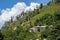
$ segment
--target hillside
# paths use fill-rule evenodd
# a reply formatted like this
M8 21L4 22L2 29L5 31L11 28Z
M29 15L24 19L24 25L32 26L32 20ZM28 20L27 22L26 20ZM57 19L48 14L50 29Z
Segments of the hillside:
M42 8L39 7L39 8L36 9L34 11L31 11L27 13L25 15L23 14L23 17L22 18L20 16L19 17L17 16L17 21L13 21L13 19L11 19L11 21L8 22L6 22L6 24L2 27L2 33L4 35L4 40L38 40L38 39L41 40L41 39L47 38L49 40L49 37L46 36L52 36L50 34L51 31L55 29L50 29L49 26L51 26L52 25L54 27L58 25L60 26L59 24L60 24L60 3L56 4L55 3L50 3L49 5L44 5L44 6L42 6ZM37 27L37 31L34 32L34 30L32 30L32 32L29 31L30 30L30 28L34 27L35 26ZM39 27L36 26L46 26L47 29L40 30ZM44 31L46 35L42 36L44 34ZM54 35L54 34L53 34ZM60 35L60 34L59 34ZM42 36L42 37L41 36ZM60 36L59 36L60 37ZM51 40L51 39L50 39ZM53 39L52 39L53 40ZM57 39L56 39L57 40Z

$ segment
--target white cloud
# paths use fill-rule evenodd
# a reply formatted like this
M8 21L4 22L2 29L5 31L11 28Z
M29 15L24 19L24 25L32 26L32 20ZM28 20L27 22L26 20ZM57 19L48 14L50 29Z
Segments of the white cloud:
M30 6L25 6L27 5L23 2L19 3L21 2L19 2L16 4L11 8L7 8L2 10L1 12L2 14L0 16L0 26L2 26L5 22L10 20L12 16L15 17L20 14L21 14L22 11L26 11L24 12L29 11L31 10L29 9L33 10L37 8L35 7L40 5L37 3L31 3Z
M31 2L30 6L26 7L25 12L32 11L40 6L40 4L38 3Z

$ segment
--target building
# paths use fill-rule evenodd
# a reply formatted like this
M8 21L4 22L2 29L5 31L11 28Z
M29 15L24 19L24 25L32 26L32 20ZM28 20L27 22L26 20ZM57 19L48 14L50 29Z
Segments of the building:
M35 32L39 31L39 32L47 27L45 26L35 26L31 28L30 28L29 32Z

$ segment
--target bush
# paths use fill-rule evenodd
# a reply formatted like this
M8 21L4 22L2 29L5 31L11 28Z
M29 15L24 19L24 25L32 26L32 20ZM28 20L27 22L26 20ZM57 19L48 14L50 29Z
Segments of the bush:
M46 4L49 5L50 5L51 1L50 1Z
M59 12L55 12L54 17L55 15L56 20L60 20L60 12L58 11Z
M1 32L1 29L0 31L0 40L3 40L3 36Z

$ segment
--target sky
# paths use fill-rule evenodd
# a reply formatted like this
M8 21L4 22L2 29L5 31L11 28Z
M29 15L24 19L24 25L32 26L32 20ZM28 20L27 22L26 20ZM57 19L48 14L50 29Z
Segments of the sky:
M0 30L5 22L10 20L12 15L13 16L15 21L15 17L20 14L21 14L22 11L27 12L28 10L29 12L31 8L32 12L35 8L36 10L36 5L39 6L40 6L41 3L46 4L51 0L0 0Z
M34 2L41 3L45 4L51 0L0 0L0 9L3 9L10 8L15 4L18 2L24 2L27 3L25 4L29 6L31 2Z

